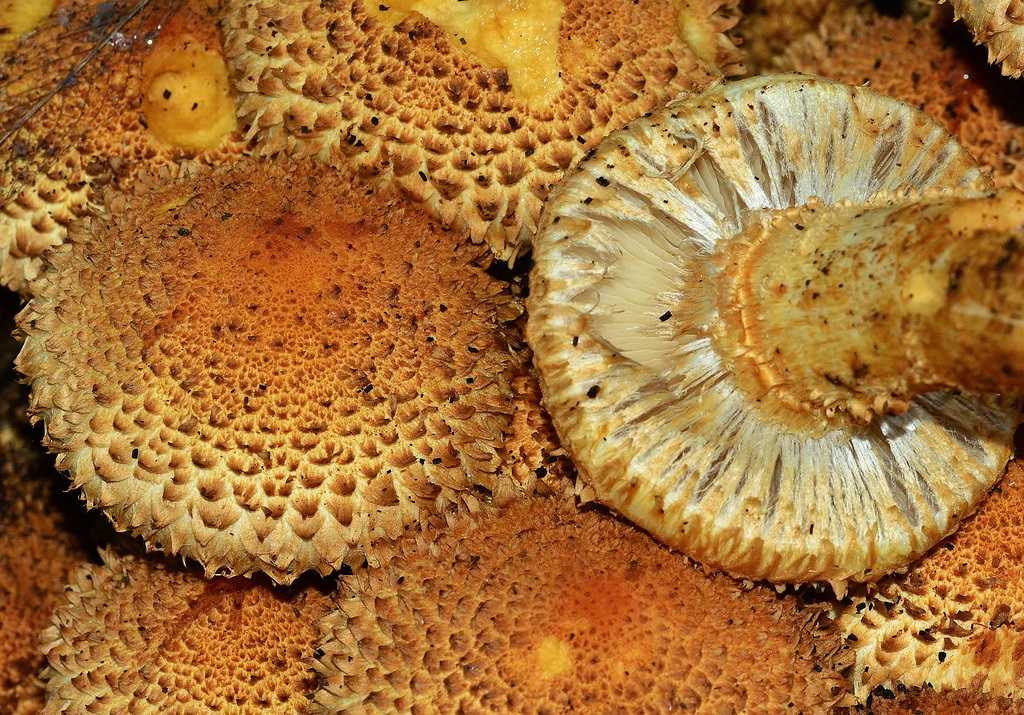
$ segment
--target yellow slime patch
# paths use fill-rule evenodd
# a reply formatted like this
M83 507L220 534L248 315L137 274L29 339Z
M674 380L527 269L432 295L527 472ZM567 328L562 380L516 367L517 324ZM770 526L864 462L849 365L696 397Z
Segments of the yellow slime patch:
M231 94L226 65L219 53L206 48L200 43L187 36L165 45L158 42L143 63L143 91L142 104L150 132L159 140L170 145L188 149L201 150L216 147L226 135L237 128L234 101Z
M513 89L521 98L542 101L554 95L562 86L559 74L558 51L559 29L563 9L562 0L384 0L379 4L371 1L366 6L387 25L392 26L415 14L424 17L446 31L452 39L452 43L490 66L506 69Z
M564 639L554 635L550 635L543 638L538 645L534 653L537 675L543 678L555 678L568 672L574 667L570 645Z
M13 47L24 34L34 29L42 19L48 16L54 10L55 0L0 0L0 51L5 51Z

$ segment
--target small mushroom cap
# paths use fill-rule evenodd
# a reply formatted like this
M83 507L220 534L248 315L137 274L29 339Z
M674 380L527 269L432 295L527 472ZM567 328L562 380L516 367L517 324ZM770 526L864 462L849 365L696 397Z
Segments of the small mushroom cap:
M483 268L489 260L486 248L459 245L465 238L440 229L427 215L327 171L298 170L290 164L245 163L112 201L112 213L99 216L52 253L52 267L19 319L26 340L17 364L32 386L32 413L46 422L47 442L91 506L103 509L118 528L143 536L151 546L199 559L210 574L266 571L283 583L311 568L327 574L350 557L360 561L376 539L392 539L427 514L495 490L509 476L504 442L512 420L513 379L524 371L510 324L523 309Z
M951 132L978 162L980 169L991 176L996 186L1024 188L1024 125L1018 120L1024 111L1024 95L1019 82L1002 76L984 62L984 54L971 44L965 29L958 23L952 26L940 14L918 22L910 17L865 16L846 12L823 22L819 30L790 45L775 61L778 68L820 75L851 84L869 84L872 90L914 105Z
M971 31L977 43L985 45L988 49L989 62L1000 65L1002 73L1013 78L1018 78L1024 70L1024 2L1020 0L949 0L954 8L957 19L962 19Z
M701 61L680 34L685 24L708 52L713 38L732 47L718 28L732 23L734 2L695 2L613 0L598 6L584 0L513 3L473 0L459 4L423 2L282 3L272 0L230 0L223 9L227 53L240 99L239 115L263 155L315 156L333 166L347 165L364 176L397 185L408 198L423 204L446 225L468 227L475 241L486 239L500 260L511 259L529 244L544 200L565 171L606 134L679 93L706 87L719 72ZM537 88L523 86L523 79L540 75L554 78ZM509 56L494 57L508 44Z
M904 414L878 417L866 426L817 420L751 392L741 385L711 333L718 319L719 247L742 231L747 218L806 204L815 196L826 206L841 201L861 202L880 192L958 186L980 178L972 159L944 130L908 105L856 88L817 78L785 75L740 81L673 103L608 138L564 183L548 205L535 247L527 331L548 408L562 442L599 498L670 545L703 562L747 578L802 582L827 579L840 590L846 580L873 580L924 552L974 509L998 477L1009 457L1019 410L1012 399L931 392L914 400Z
M706 712L823 712L842 697L846 685L829 669L814 666L815 611L799 609L795 597L783 597L766 588L742 589L725 575L706 576L683 557L599 509L580 510L553 499L522 500L502 513L483 514L400 541L389 566L358 569L341 580L336 611L321 621L323 637L314 666L322 679L311 710L315 713L427 712L440 714L468 712L666 712L678 710Z
M201 575L154 560L102 552L103 566L87 565L75 572L49 625L39 639L49 664L43 674L47 691L46 714L167 713L222 712L233 713L297 713L316 684L304 660L312 657L318 630L312 624L328 612L331 600L316 584L274 588L262 580L224 579L204 580Z
M210 15L209 0L191 0L176 4L173 14L159 4L112 3L95 0L68 0L0 59L5 76L0 84L0 275L0 284L22 292L41 269L43 251L63 241L70 223L87 212L105 186L130 187L141 171L177 175L182 161L216 164L233 161L246 147L235 129L234 106L215 17Z
M907 574L884 578L874 588L844 603L834 622L847 647L835 660L848 666L855 693L862 698L879 686L890 689L930 684L938 691L964 689L1020 699L1024 668L1024 637L1021 632L1024 615L1024 467L1014 460L991 495L952 537L935 547L912 566Z

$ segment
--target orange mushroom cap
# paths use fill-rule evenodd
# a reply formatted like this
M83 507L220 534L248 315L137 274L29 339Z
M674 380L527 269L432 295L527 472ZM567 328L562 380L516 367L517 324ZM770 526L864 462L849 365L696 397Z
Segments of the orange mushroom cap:
M503 511L460 520L399 541L389 565L359 568L341 580L336 611L321 621L323 637L314 666L322 678L311 712L338 713L580 712L761 711L823 711L842 698L845 687L831 670L814 665L815 612L798 610L796 599L762 588L745 591L725 576L706 576L688 561L636 529L597 510L579 510L555 499L523 500Z
M425 214L326 171L299 171L289 164L244 163L235 168L183 179L128 199L110 199L113 210L70 235L19 320L26 340L17 365L32 385L33 414L46 422L47 441L90 505L102 508L120 529L143 535L151 546L200 559L209 572L246 574L262 570L285 583L310 568L327 574L349 558L361 561L375 540L394 538L427 514L461 502L475 503L509 476L504 440L512 428L512 380L524 370L510 323L522 308L485 271L486 249L459 246L464 237L440 229Z
M303 660L312 656L317 633L313 622L327 613L331 599L315 584L274 589L265 581L217 578L211 581L158 560L149 560L103 552L103 566L86 565L75 573L39 642L49 664L43 674L47 692L45 714L194 712L267 713L298 713L316 685Z
M223 11L227 53L240 99L239 115L263 155L314 156L334 166L347 165L364 176L394 184L447 225L468 227L475 241L486 239L500 260L511 259L529 245L544 200L562 174L605 135L679 93L705 87L722 71L735 70L737 50L722 32L736 21L735 1L616 0L598 5L582 0L441 3L424 1L334 3L230 0ZM698 58L698 51L722 64L722 70Z
M69 225L99 199L99 189L110 185L127 190L141 171L176 173L185 159L213 165L235 160L246 148L235 129L234 106L217 26L208 0L190 0L168 7L166 3L112 3L95 0L66 0L32 32L0 57L0 283L21 292L40 271L42 252L63 241Z

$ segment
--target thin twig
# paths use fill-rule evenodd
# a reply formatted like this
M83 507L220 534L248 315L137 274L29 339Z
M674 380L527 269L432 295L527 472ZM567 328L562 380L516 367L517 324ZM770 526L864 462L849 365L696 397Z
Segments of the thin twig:
M141 12L153 0L140 0L136 5L114 24L111 28L57 85L38 101L9 128L0 137L0 146L4 145L9 139L62 90L69 86L76 79L79 72L98 55L107 44L130 20Z

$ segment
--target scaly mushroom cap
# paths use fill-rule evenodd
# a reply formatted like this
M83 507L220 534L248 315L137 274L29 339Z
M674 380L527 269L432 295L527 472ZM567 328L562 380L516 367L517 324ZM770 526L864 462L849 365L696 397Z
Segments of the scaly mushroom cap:
M1003 479L982 506L949 540L936 546L905 575L883 579L869 593L845 602L836 618L836 625L850 652L839 653L836 660L850 664L850 675L856 694L862 698L877 687L920 686L929 683L940 691L964 688L997 696L1022 697L1020 685L1024 676L1024 637L1021 633L1024 618L1024 466L1012 461Z
M974 36L977 43L985 45L988 49L989 62L1000 65L1002 73L1011 77L1018 78L1024 70L1024 0L950 0L957 18L963 20Z
M266 582L218 578L208 582L199 575L160 562L103 552L103 566L85 565L71 579L49 625L39 639L49 664L43 674L47 691L46 714L169 713L219 712L236 713L300 713L316 683L304 661L312 656L318 633L312 622L328 613L332 601L314 585L272 588Z
M599 5L581 0L472 0L455 5L432 0L336 3L229 0L223 9L226 49L240 99L239 115L264 155L310 156L397 185L407 197L423 204L446 225L468 226L475 241L485 238L501 260L511 259L529 243L544 199L563 173L606 134L681 92L702 88L714 80L716 68L703 64L681 34L691 34L703 53L713 53L716 42L732 47L719 30L734 22L735 1L617 0ZM719 59L728 67L735 65L734 48Z
M57 473L45 467L45 453L39 444L37 431L30 428L27 413L27 392L11 380L11 367L19 345L10 335L17 297L7 291L0 298L0 336L0 372L9 377L0 387L0 625L0 711L6 715L28 715L41 711L44 701L44 686L38 677L45 660L38 649L38 634L46 625L71 571L90 557L84 534L91 525L63 513L68 501L61 493Z
M771 68L774 58L789 45L808 33L813 33L828 10L836 5L830 0L806 0L797 4L786 0L748 0L744 5L744 18L737 26L735 32L742 38L743 56L747 70L755 73Z
M953 134L978 162L980 169L991 176L996 186L1024 188L1024 125L1018 120L1024 111L1024 95L1019 82L1001 76L984 62L960 25L947 27L941 16L918 22L911 18L869 17L845 12L841 17L827 19L818 30L790 46L774 63L778 68L821 75L849 84L868 84L873 91L901 100L919 108Z
M484 270L487 248L457 247L464 237L439 229L426 215L326 171L298 171L293 165L248 162L112 203L112 213L95 219L52 253L52 267L19 319L26 340L17 364L32 386L32 413L46 422L46 439L90 505L103 509L119 529L143 535L151 546L197 558L212 572L246 574L263 569L283 583L309 568L325 573L337 568L354 548L357 561L377 538L394 538L427 513L461 501L476 502L472 489L495 490L507 471L502 443L512 421L512 379L523 371L507 326L522 310Z
M0 267L0 284L22 292L40 271L42 252L64 240L70 222L84 214L102 186L129 187L140 171L177 173L183 159L212 164L233 161L246 147L235 130L234 106L218 30L207 0L183 1L171 16L159 3L150 3L140 11L136 3L115 4L98 0L67 0L34 31L0 57Z
M894 270L893 247L860 257L867 269L857 271L858 232L843 232L861 212L857 205L879 192L957 186L980 176L969 155L937 125L907 105L827 80L784 75L744 80L674 103L608 138L565 182L549 203L535 247L527 333L541 377L546 405L564 444L600 499L689 556L743 577L795 582L873 580L924 552L977 506L1008 460L1019 412L1013 400L938 392L908 400L899 373L877 393L859 384L905 363L901 315L913 318L908 286L889 282L913 274ZM859 217L863 223L888 223L907 197L896 191L877 200L879 211ZM836 219L826 248L814 242L828 230L800 232L818 214ZM762 303L783 318L778 334L757 315ZM871 291L893 309L874 310L860 288ZM812 358L830 356L837 374L817 370ZM750 251L752 265L734 259L728 247ZM814 383L802 384L803 374L816 374ZM784 227L789 242L775 246ZM886 342L871 338L886 327ZM997 262L1000 243L987 255Z
M0 448L3 474L0 483L4 496L0 501L0 606L2 626L0 641L0 713L36 713L43 704L43 687L37 676L45 663L37 648L38 634L46 626L71 571L89 558L88 554L71 525L60 513L52 496L55 491L46 473L14 471L9 461L7 444Z
M400 542L389 567L361 568L341 580L336 611L321 621L323 637L314 666L322 678L311 711L315 713L416 713L507 712L512 713L713 711L718 712L820 712L839 700L846 686L831 670L814 666L812 646L816 612L799 610L795 597L780 597L766 587L745 591L724 575L708 577L683 558L636 529L597 510L579 511L552 498L519 501L505 512L467 519Z

